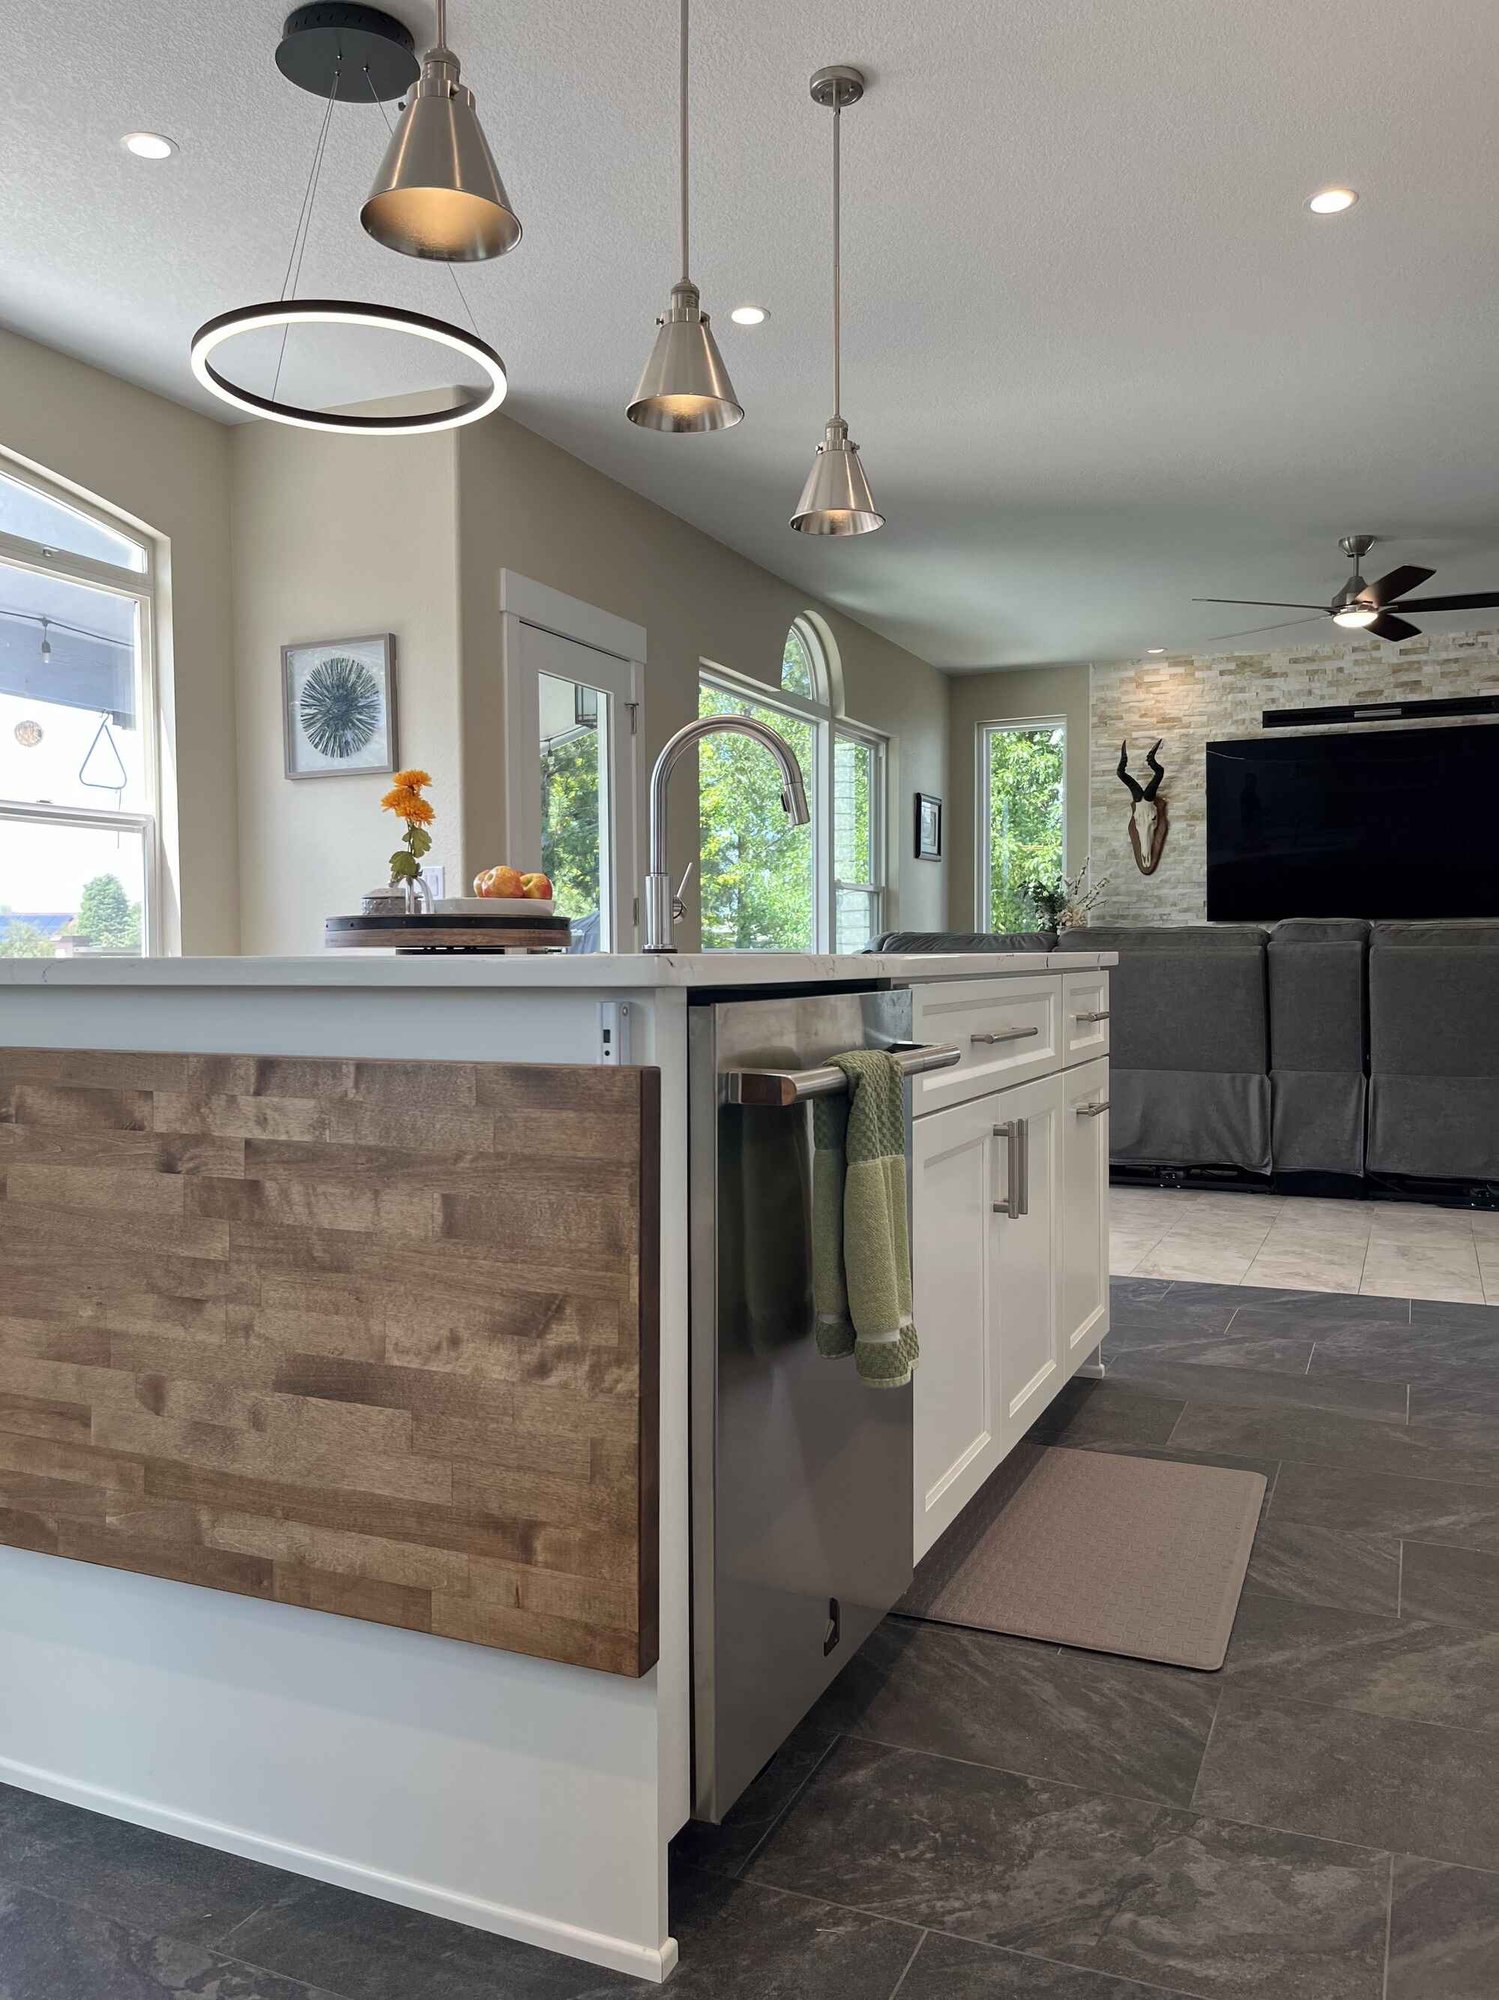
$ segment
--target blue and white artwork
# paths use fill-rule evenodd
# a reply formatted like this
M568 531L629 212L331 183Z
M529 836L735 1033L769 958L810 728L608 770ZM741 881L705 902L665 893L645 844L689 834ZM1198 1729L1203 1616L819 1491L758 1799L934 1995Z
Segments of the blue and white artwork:
M286 773L291 778L391 772L396 766L393 634L283 647Z

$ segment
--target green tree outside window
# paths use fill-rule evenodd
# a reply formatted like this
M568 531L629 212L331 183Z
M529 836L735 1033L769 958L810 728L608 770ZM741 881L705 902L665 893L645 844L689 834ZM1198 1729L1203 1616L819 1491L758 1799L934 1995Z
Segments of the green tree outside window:
M793 827L782 810L780 768L762 746L738 735L714 734L699 744L700 876L703 949L813 951L813 826ZM749 715L778 731L794 751L811 788L815 734L811 723L780 710L762 706L706 682L700 685L700 716Z
M1023 886L1034 881L1060 881L1064 871L1064 776L1065 732L1062 727L1012 728L994 726L985 731L988 821L988 928L999 933L1031 929L1037 919Z

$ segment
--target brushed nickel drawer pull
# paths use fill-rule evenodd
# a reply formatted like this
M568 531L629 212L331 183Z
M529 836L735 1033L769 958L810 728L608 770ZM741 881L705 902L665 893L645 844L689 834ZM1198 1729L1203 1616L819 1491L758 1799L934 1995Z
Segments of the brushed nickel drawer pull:
M1038 1036L1041 1031L1038 1025L1000 1031L972 1034L969 1041L974 1044L993 1044L1009 1042Z
M1076 1107L1076 1116L1092 1118L1101 1115L1110 1109L1110 1102L1107 1098L1090 1104L1081 1104Z
M1021 1219L1028 1211L1028 1120L1014 1120L993 1126L993 1136L1006 1140L1006 1198L992 1203L993 1212L1011 1219Z
M1110 1009L1077 1012L1074 1016L1075 1021L1082 1023L1096 1023L1110 1020Z

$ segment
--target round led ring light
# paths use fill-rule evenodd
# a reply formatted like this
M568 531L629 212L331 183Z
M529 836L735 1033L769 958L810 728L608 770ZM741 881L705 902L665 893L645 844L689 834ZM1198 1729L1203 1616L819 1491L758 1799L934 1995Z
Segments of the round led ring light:
M501 356L480 338L449 323L422 314L370 303L314 299L273 301L234 309L205 322L193 336L190 361L196 378L213 394L246 412L296 427L336 432L395 436L425 434L476 422L497 408L504 400L509 382ZM448 409L422 415L369 415L320 410L272 400L231 382L212 365L211 355L232 338L262 329L306 323L337 324L395 329L450 349L471 359L489 379Z

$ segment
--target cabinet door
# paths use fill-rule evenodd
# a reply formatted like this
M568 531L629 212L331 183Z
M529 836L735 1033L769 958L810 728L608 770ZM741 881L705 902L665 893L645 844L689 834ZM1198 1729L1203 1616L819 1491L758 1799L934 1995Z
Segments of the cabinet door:
M1097 1347L1108 1328L1109 1274L1107 1202L1109 1167L1108 1061L1096 1060L1066 1072L1062 1132L1060 1298L1060 1329L1064 1377L1070 1377Z
M1062 1077L1055 1075L986 1098L997 1149L997 1194L992 1208L989 1315L997 1396L993 1420L1001 1457L1018 1441L1062 1385L1057 1326L1056 1264Z
M912 1245L914 1316L922 1350L914 1381L915 1549L918 1560L955 1517L999 1461L991 1420L995 1397L990 1320L990 1277L996 1185L993 1098L917 1118L914 1124L912 1164Z

